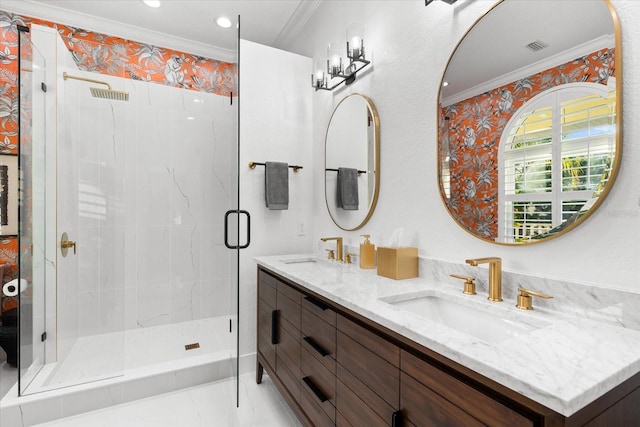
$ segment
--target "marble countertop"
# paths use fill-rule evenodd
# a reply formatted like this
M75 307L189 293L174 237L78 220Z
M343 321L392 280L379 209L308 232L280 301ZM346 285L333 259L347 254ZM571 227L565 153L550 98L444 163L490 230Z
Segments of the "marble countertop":
M519 393L566 416L571 415L640 371L640 331L542 308L526 311L516 309L514 300L506 299L498 303L487 301L484 291L472 296L462 294L462 282L454 279L448 282L418 278L398 281L377 275L375 270L364 270L353 264L348 265L322 259L312 254L259 257L255 259L258 264L394 331ZM388 302L435 294L440 297L498 316L509 321L531 325L531 330L494 340L471 335L395 306ZM285 262L312 258L314 262Z

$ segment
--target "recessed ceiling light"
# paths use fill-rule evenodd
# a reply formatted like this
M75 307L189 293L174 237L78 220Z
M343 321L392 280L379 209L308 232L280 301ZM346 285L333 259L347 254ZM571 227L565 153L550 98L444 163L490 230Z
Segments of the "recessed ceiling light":
M224 28L230 28L232 24L229 18L222 16L217 18L216 19L216 24L221 27Z
M154 8L158 8L161 6L161 2L158 0L143 0L144 3L148 6Z
M442 85L444 87L448 86L449 83L446 81L444 81Z

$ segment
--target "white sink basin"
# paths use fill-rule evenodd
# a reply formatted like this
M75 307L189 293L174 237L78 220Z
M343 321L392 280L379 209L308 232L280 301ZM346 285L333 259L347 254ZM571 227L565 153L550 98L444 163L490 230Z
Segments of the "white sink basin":
M496 344L515 336L525 334L550 324L543 321L536 320L534 324L530 319L515 319L508 315L518 313L510 313L503 309L495 313L474 306L455 302L451 296L440 296L436 294L418 296L411 296L406 299L398 300L396 296L391 301L389 297L380 299L401 310L405 310L486 342Z
M280 261L284 263L285 264L290 264L309 263L315 263L317 259L307 257L305 258L300 258L284 259Z

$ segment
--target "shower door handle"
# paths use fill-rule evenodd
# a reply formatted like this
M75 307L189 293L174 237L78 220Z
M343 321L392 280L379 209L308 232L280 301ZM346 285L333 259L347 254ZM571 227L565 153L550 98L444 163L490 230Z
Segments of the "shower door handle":
M224 242L226 247L230 249L245 249L249 247L250 243L250 213L245 210L230 210L225 213L224 228ZM247 219L247 240L244 245L240 245L239 242L235 245L231 245L228 240L229 233L228 232L228 219L231 214L235 214L239 215L242 214L246 215ZM239 235L238 238L239 241Z

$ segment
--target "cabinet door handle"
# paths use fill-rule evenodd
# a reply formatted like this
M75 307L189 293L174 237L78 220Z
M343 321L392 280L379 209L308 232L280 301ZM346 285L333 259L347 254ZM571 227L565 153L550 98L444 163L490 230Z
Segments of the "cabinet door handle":
M392 418L391 425L393 427L402 427L403 425L403 420L402 413L401 411L397 411L392 414Z
M313 382L309 377L303 377L302 379L309 388L315 395L321 403L323 403L329 399L324 395L324 394Z
M302 339L305 341L318 353L323 357L324 357L330 354L328 352L312 338L307 336Z
M305 299L309 302L317 307L323 311L324 311L331 308L328 305L314 297L310 296L305 296L304 299Z
M272 310L271 317L271 343L274 345L278 344L278 333L277 322L278 314L279 310Z

